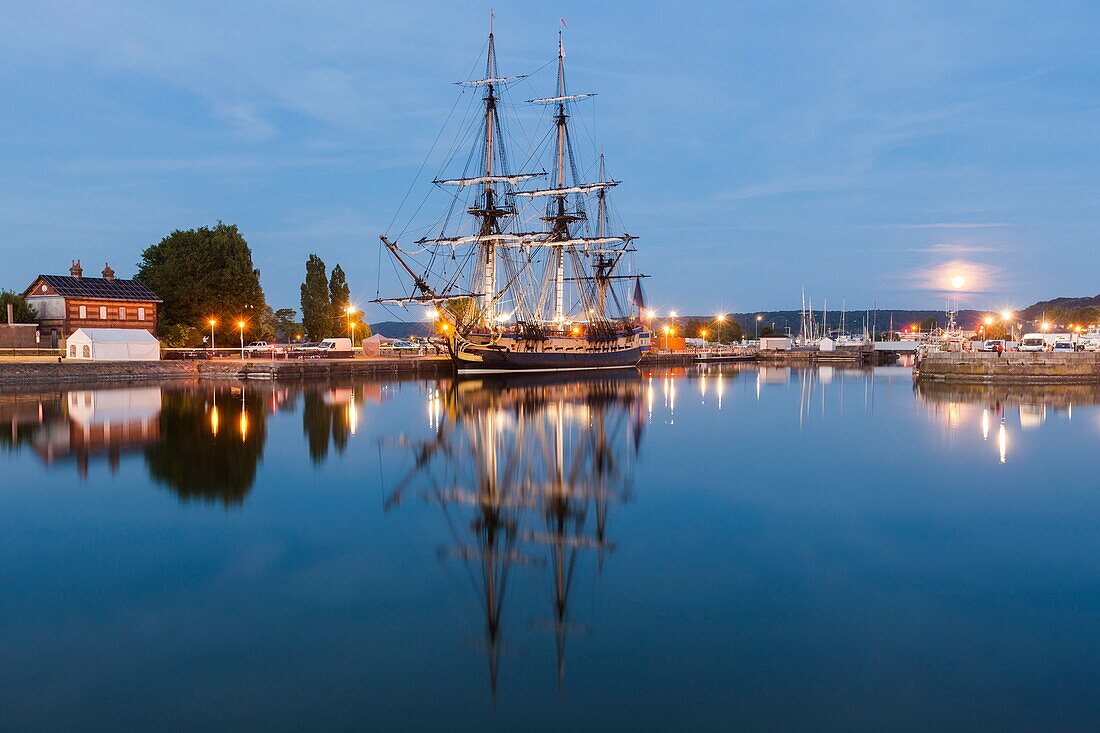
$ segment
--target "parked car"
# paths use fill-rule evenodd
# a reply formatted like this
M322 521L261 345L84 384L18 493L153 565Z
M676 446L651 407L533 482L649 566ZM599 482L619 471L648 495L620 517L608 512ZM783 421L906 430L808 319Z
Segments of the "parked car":
M280 355L286 353L286 347L282 345L271 343L262 340L249 343L244 349L246 357Z
M1065 339L1060 339L1055 342L1053 348L1053 352L1074 352L1076 349L1074 344L1071 340Z
M316 357L319 345L319 342L303 342L294 346L291 351L291 355L300 358L307 358Z
M192 348L194 349L174 350L168 350L164 352L163 360L207 360L212 358L213 354L210 349L202 348Z
M977 349L977 351L986 352L996 352L1005 350L1005 341L1002 339L987 339Z

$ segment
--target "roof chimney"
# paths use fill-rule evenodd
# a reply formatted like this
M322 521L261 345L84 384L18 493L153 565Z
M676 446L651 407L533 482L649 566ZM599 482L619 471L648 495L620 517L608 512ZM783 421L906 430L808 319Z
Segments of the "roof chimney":
M110 267L108 263L105 263L105 266L102 272L102 277L109 281L115 281L115 271Z
M78 279L82 278L83 271L79 259L73 260L70 272L71 276Z

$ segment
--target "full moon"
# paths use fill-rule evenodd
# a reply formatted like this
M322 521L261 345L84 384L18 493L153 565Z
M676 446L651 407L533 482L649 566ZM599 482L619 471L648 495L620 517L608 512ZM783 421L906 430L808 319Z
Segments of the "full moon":
M952 277L950 281L952 288L956 289L960 289L966 284L966 280L962 275L957 275Z

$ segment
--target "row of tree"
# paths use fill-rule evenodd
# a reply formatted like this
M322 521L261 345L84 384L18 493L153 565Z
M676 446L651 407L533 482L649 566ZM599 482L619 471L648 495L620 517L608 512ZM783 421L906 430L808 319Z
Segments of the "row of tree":
M362 312L352 309L350 289L344 271L338 263L332 268L331 275L326 275L326 265L318 255L311 253L306 263L305 279L301 287L302 328L310 340L316 340L337 334L352 334L354 325L354 334L365 338L371 335L369 325L361 321Z
M175 231L142 252L137 278L158 294L163 301L159 310L159 332L162 340L169 346L193 346L202 343L211 331L210 320L216 321L213 328L217 341L230 344L239 334L238 322L244 320L246 339L288 341L305 336L312 341L346 332L354 322L357 336L370 336L369 326L361 321L361 314L348 312L351 301L350 290L343 268L338 263L327 276L324 261L314 253L307 259L305 281L301 287L302 322L295 321L296 311L291 308L272 309L267 303L260 281L260 273L253 263L250 247L235 225L218 222L215 226ZM17 317L34 317L19 310L26 307L21 298L5 294L0 300L10 297L17 298Z

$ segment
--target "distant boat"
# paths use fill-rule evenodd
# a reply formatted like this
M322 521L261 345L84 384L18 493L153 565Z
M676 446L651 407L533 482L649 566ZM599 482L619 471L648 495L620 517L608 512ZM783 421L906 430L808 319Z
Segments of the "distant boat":
M451 192L450 206L426 235L404 248L384 234L380 238L409 288L404 297L380 298L378 302L429 306L458 373L604 369L636 366L650 345L651 333L643 321L644 298L640 274L629 270L635 237L614 226L608 193L620 182L606 177L602 153L596 165L579 167L569 122L574 104L595 95L566 91L564 46L559 32L556 87L553 96L527 100L530 104L550 108L552 125L546 136L535 135L535 147L515 156L501 112L509 106L503 95L509 86L524 76L501 76L498 69L491 21L484 78L459 82L464 88L483 89L482 113L467 146L470 155L453 157L466 163L461 175L432 181ZM510 162L546 160L551 171L548 183L538 188L524 188L549 174L542 170L515 171ZM595 180L584 180L585 170L597 173Z

